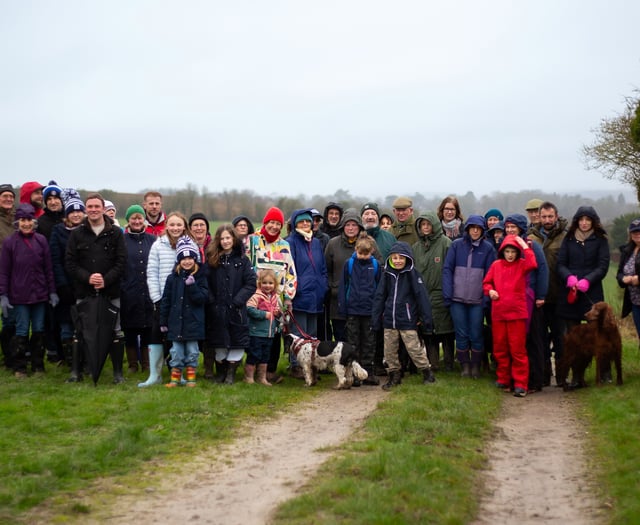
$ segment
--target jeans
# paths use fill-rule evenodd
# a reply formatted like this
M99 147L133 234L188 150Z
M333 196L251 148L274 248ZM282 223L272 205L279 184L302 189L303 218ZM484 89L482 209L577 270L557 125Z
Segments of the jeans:
M170 352L171 356L170 363L171 368L197 367L198 363L199 353L198 341L173 341Z
M259 364L267 364L269 361L272 344L272 338L266 337L251 336L249 347L247 353L246 364L254 365Z
M457 302L451 302L450 311L454 326L457 349L462 351L471 350L482 351L484 347L483 330L483 322L484 314L482 304L465 304Z
M45 302L26 305L14 305L16 324L16 335L27 337L29 336L29 329L31 325L31 332L44 332L45 322L45 318L46 302Z

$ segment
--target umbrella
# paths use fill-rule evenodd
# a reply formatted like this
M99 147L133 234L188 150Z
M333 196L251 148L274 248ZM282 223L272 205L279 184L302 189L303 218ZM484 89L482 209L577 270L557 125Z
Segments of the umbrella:
M113 332L119 311L103 294L96 294L85 298L71 307L72 317L89 371L96 385L113 342Z

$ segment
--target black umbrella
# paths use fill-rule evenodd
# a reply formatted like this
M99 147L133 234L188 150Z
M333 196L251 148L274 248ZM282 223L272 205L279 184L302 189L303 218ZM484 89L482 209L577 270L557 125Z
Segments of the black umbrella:
M96 385L113 342L113 333L119 311L103 294L97 294L85 298L71 307L71 312L79 342L83 350L83 354L93 380Z

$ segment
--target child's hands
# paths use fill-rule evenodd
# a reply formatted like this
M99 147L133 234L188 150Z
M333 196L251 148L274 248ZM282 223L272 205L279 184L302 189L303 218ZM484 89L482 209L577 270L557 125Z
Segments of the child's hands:
M516 236L516 242L518 243L522 250L529 249L529 246L524 239L523 240L520 236Z
M168 331L168 327L166 326L160 326L160 331L163 333L167 333Z
M497 291L495 290L490 290L489 293L489 298L494 301L499 299L499 295Z
M195 277L194 279L193 275L189 275L185 280L185 285L189 286L195 283Z

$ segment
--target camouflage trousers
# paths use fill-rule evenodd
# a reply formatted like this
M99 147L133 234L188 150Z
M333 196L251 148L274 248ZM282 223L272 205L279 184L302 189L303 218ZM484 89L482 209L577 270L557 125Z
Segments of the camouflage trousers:
M426 352L425 346L420 341L417 330L404 330L388 329L384 328L384 358L387 364L388 371L397 371L401 369L398 353L400 336L401 337L409 355L418 370L422 370L430 367Z

